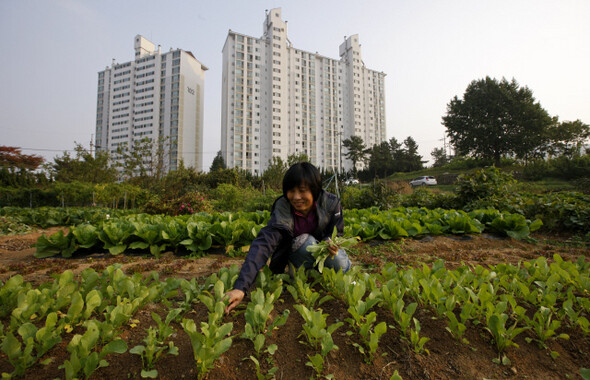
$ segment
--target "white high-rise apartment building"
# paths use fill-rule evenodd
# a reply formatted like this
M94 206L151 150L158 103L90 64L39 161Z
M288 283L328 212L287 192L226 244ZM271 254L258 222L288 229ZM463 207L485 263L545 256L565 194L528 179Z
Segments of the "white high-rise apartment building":
M384 73L366 68L361 58L361 46L357 35L349 36L340 46L340 59L334 59L294 48L287 37L287 23L281 19L281 8L267 11L261 38L250 37L230 30L223 49L221 152L227 166L242 168L254 174L262 174L274 155L285 161L289 155L305 153L316 166L334 170L350 170L353 163L345 159L341 141L352 136L360 136L367 148L386 140Z
M207 68L197 60L191 52L177 49L162 53L160 46L156 48L154 44L138 34L134 39L135 53L135 60L120 64L113 61L112 66L98 73L98 90L96 136L95 142L97 150L107 150L115 160L119 159L116 153L119 146L128 152L138 141L147 138L153 142L154 150L161 141L164 149L162 168L166 171L175 170L182 159L185 166L201 171L203 164L203 113L204 75Z

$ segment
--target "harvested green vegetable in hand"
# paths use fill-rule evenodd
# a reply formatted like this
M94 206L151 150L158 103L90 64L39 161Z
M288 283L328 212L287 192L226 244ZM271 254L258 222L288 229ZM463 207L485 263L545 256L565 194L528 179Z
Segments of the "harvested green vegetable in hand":
M322 273L323 272L324 264L326 259L331 256L329 248L330 246L334 246L338 249L344 249L349 247L357 243L359 239L359 237L346 238L337 236L337 230L335 227L333 232L332 237L327 240L322 241L307 247L307 251L312 253L315 260L315 266L317 266L319 272Z

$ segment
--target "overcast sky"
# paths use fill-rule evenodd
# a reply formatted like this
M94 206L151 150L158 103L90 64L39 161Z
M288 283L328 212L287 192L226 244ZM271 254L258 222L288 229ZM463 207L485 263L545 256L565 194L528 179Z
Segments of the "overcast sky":
M529 87L544 109L562 121L579 119L590 125L590 0L556 0L455 0L298 0L294 1L224 0L210 1L114 0L110 1L56 0L0 0L0 33L3 37L0 65L0 145L19 146L27 154L40 154L49 159L73 148L76 141L88 147L95 128L97 72L111 65L113 57L120 63L134 59L133 38L139 33L166 51L174 47L190 51L208 68L205 78L205 124L204 165L207 170L220 146L221 52L229 29L260 38L266 9L282 8L282 18L288 22L288 36L294 47L337 59L339 46L346 36L358 33L362 46L362 58L367 68L385 72L387 138L395 137L400 141L411 135L417 142L423 159L430 160L432 148L442 147L445 130L440 121L452 96L462 97L469 82L486 77L516 79L520 85Z

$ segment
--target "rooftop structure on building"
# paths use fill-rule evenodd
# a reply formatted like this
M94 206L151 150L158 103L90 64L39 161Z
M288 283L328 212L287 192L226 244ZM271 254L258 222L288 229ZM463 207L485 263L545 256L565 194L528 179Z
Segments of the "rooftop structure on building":
M254 174L262 174L274 157L279 157L285 162L290 155L306 154L312 163L322 168L332 170L351 170L352 162L346 159L342 141L353 136L360 136L367 148L386 140L384 73L366 68L361 56L361 47L358 35L347 36L339 48L340 58L336 59L294 48L287 35L287 22L282 20L281 8L267 11L263 26L263 35L259 39L229 30L223 50L221 137L221 152L227 166L242 168Z
M158 170L164 172L177 169L181 159L186 167L192 167L199 171L203 169L203 101L205 72L207 68L197 60L191 52L180 49L171 49L167 52L163 52L150 41L138 34L134 39L135 59L124 63L117 63L114 58L111 66L98 73L98 87L96 133L95 143L97 150L108 151L115 162L121 162L122 154L127 153L140 145L149 146L152 151L143 158L148 170Z

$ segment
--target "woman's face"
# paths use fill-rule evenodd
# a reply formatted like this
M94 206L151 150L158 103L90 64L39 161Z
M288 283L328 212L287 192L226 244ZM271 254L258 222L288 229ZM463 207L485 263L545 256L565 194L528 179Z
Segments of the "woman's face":
M300 184L300 185L287 191L287 198L294 209L302 214L306 216L312 208L313 204L313 196L308 186L304 184Z

